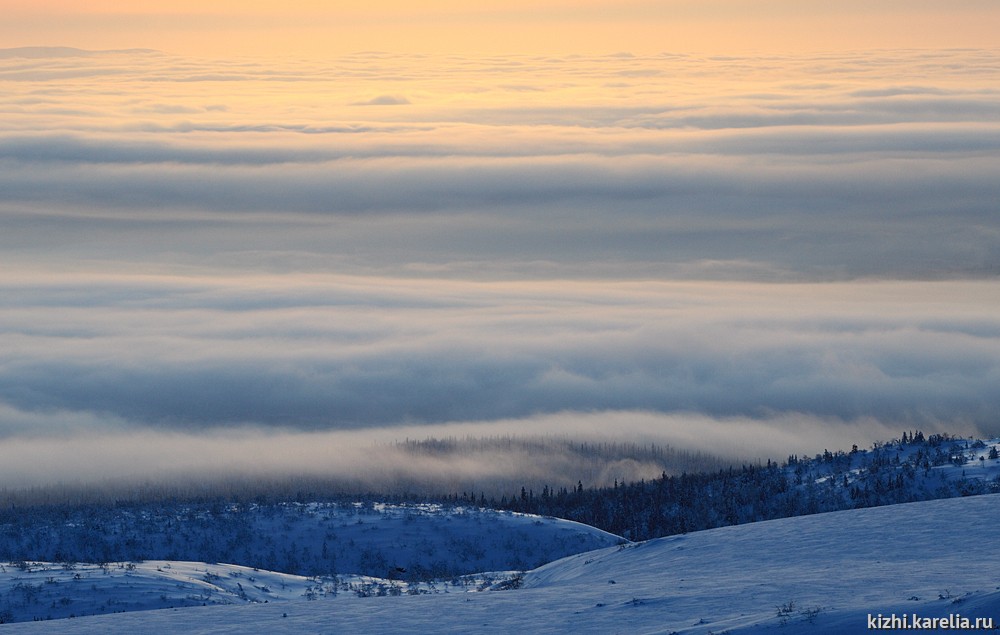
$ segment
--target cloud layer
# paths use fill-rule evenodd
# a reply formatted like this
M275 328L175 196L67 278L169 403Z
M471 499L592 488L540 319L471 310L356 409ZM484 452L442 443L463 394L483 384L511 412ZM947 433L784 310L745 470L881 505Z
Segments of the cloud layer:
M844 447L912 427L961 433L1000 433L1000 319L996 315L1000 261L1000 115L996 52L974 50L881 52L804 57L710 58L680 55L543 58L407 57L370 53L321 62L202 61L148 51L89 52L33 48L0 53L0 254L0 437L9 447L69 438L140 440L176 435L194 448L200 435L250 434L255 443L309 444L310 435L397 435L462 422L463 431L533 428L574 435L579 425L697 445L705 437L774 440L780 454L809 440Z
M59 48L50 56L4 56L0 77L12 90L0 102L0 183L5 251L29 250L43 259L116 260L211 265L388 274L417 270L464 277L661 277L824 280L864 277L923 278L997 275L1000 259L995 201L1000 197L1000 119L993 54L982 51L910 52L830 56L711 59L679 55L578 58L404 58L387 55L357 55L327 65L196 62L143 51L68 56Z
M0 400L22 413L82 413L132 425L192 430L247 425L314 430L518 418L563 411L637 410L751 417L791 411L845 420L873 417L903 426L928 426L947 420L982 429L995 427L1000 403L991 388L1000 377L1000 324L995 315L996 281L790 284L682 282L480 282L302 275L187 279L146 276L52 276L45 281L6 279L2 285L5 359L0 370Z

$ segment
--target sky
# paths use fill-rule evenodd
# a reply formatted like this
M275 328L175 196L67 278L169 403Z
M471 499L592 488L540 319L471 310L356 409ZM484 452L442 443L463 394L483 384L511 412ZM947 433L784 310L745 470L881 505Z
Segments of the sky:
M994 0L900 0L821 2L814 0L549 0L490 0L486 1L428 0L418 4L396 0L343 1L218 0L214 2L138 0L124 4L108 0L80 3L73 0L3 0L5 19L0 35L11 46L57 45L97 48L165 48L177 54L329 55L375 50L409 53L512 54L615 52L624 50L647 54L665 50L715 53L892 48L994 47L998 13Z
M317 465L367 444L423 435L550 434L640 439L771 457L865 444L915 428L959 434L1000 434L1000 180L1000 52L995 43L1000 10L994 1L842 3L763 1L421 3L362 2L89 2L0 0L0 412L0 451L8 479L36 482L83 443L104 449L107 470L130 474L169 469L178 454L240 466L266 455L292 467L306 449ZM149 447L172 448L155 461Z

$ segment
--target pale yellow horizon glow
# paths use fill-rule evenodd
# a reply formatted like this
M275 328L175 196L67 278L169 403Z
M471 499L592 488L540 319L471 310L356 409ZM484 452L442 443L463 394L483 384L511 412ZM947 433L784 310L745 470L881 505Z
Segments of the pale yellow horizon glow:
M90 49L151 48L184 55L334 55L366 50L382 50L394 52L476 54L505 53L547 54L629 52L645 54L667 51L710 53L784 52L903 48L995 47L1000 21L1000 3L981 0L958 0L946 4L919 0L872 3L849 0L834 4L803 0L678 0L611 2L604 0L513 0L470 3L453 0L430 0L419 4L386 0L327 2L312 0L296 2L222 0L213 2L141 0L125 4L104 0L82 4L72 0L0 0L5 19L0 26L0 48L27 46L71 46Z

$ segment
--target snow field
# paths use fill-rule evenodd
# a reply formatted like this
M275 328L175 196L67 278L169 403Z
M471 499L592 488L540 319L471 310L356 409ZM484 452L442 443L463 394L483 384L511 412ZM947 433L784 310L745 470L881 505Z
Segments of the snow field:
M969 617L1000 616L1000 554L993 547L1000 543L1000 494L813 515L730 527L602 549L567 557L524 574L521 588L503 591L366 598L341 594L336 601L293 601L152 611L5 626L3 632L79 634L103 632L215 634L255 632L284 633L602 633L754 634L774 631L788 633L865 633L868 614L915 613L929 618L958 614Z

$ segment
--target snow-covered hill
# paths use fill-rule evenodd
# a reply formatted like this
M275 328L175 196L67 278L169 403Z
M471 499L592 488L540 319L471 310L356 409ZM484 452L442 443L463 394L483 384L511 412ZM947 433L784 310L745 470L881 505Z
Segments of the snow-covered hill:
M159 633L278 633L613 633L754 634L780 628L781 633L853 633L867 631L869 615L939 617L1000 618L1000 522L1000 494L829 513L723 528L597 550L565 558L526 573L518 589L365 598L343 593L334 598L159 610L5 626L2 632L79 634L104 632Z
M836 485L841 482L848 491L853 487L859 494L870 495L878 490L903 489L910 497L948 497L964 494L989 492L989 486L1000 480L1000 438L982 439L964 439L932 435L926 440L922 434L917 439L897 440L886 443L877 443L871 449L832 453L827 451L810 459L793 457L785 469L792 481L800 485L809 481L816 485Z
M0 564L0 623L172 607L329 597L340 594L367 595L443 592L503 582L505 574L481 575L485 572L529 569L562 557L624 542L619 536L567 520L459 506L313 503L260 506L143 506L126 509L93 508L88 518L79 509L71 514L51 513L0 525L0 544L8 553L35 554L43 557ZM140 554L132 561L113 561L107 556L90 565L78 553ZM240 564L198 564L189 560L204 553L214 561ZM307 570L308 576L266 572L278 568L292 572ZM65 554L58 562L45 563L45 553Z
M475 507L428 504L387 505L369 502L249 505L159 503L133 506L90 506L68 510L35 508L0 512L0 560L99 563L148 560L170 560L223 562L302 575L361 574L412 582L494 570L529 569L564 556L620 543L621 537L579 523Z
M577 520L638 541L720 527L817 513L1000 492L1000 439L978 440L915 432L885 443L875 443L869 450L828 451L809 457L790 456L785 464L770 461L708 472L675 475L663 474L658 478L597 489L556 490L555 495L508 499L506 506L512 510Z

